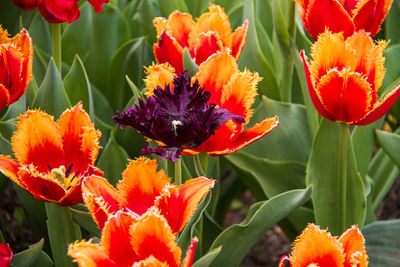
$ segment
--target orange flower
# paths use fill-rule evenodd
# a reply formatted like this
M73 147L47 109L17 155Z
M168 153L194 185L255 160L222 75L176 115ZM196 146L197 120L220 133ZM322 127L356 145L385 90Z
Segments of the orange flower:
M242 26L238 28L232 33L231 26L228 18L221 7L210 3L209 6L209 12L205 13L201 16L195 22L190 14L175 11L169 15L168 20L159 16L152 21L157 31L158 42L153 47L155 57L158 63L168 63L173 66L178 73L183 72L182 57L184 48L187 47L192 57L198 65L206 60L209 56L220 50L228 48L235 59L238 60L244 46L247 34L248 24L248 20L245 21Z
M16 161L9 156L0 155L0 171L16 183L34 195L37 199L47 201L55 201L62 206L71 206L82 202L81 189L81 179L87 175L95 173L102 176L102 172L93 166L98 154L100 132L96 131L88 115L82 108L82 104L78 103L74 108L66 110L55 123L53 117L44 112L37 110L29 110L20 116L17 125L17 129L12 138L12 145Z
M317 40L319 34L324 33L326 28L335 33L342 32L345 37L351 36L355 31L363 29L372 37L380 30L380 26L388 13L393 0L295 0L297 3L298 11L303 22L304 26L314 40Z
M83 198L92 216L101 230L108 217L119 210L129 210L140 216L151 208L156 208L160 210L160 214L166 218L174 234L180 232L190 220L199 203L206 194L214 185L216 181L201 177L192 179L181 185L177 186L170 184L170 180L165 174L163 170L157 171L157 161L142 157L130 162L127 168L122 174L123 178L117 186L117 190L104 178L96 176L91 176L85 179L82 185L82 192Z
M347 124L364 125L368 124L382 117L391 107L394 104L400 93L400 87L398 87L379 100L378 90L381 85L385 73L383 52L387 45L386 41L380 41L375 45L372 39L363 31L360 31L345 40L342 33L333 34L329 32L321 34L317 41L311 48L312 52L311 55L313 59L310 63L308 63L302 50L301 55L304 62L304 66L310 95L315 107L322 116L329 120L346 122Z
M80 267L113 267L139 267L150 266L159 267L166 266L175 267L190 267L192 264L195 248L198 241L195 237L187 251L186 256L181 265L181 256L182 252L175 241L175 237L165 218L155 211L149 211L145 213L140 217L131 212L119 211L109 217L102 231L102 235L100 243L96 244L89 241L82 241L69 245L68 253Z
M12 38L8 38L8 34L7 30L3 30L0 25L0 111L4 108L15 102L24 94L27 87L32 78L32 71L33 49L32 41L27 30L23 29L19 34Z
M315 266L323 267L327 266L332 267L364 267L368 266L368 257L365 249L364 238L356 225L349 229L338 239L337 237L333 237L327 232L321 229L317 226L313 224L309 224L307 227L294 243L293 251L289 257L283 256L278 267L284 267L284 261L289 259L291 267L308 267Z
M215 135L211 136L198 147L191 150L183 150L187 154L192 154L200 152L206 152L213 156L218 156L232 153L263 137L279 124L278 117L268 118L250 128L243 131L243 127L248 123L252 115L253 110L251 108L255 100L257 93L257 84L261 79L257 73L252 73L247 70L240 72L237 64L234 58L230 55L228 51L224 50L216 53L211 56L204 62L200 64L198 73L192 78L192 82L198 80L201 87L212 94L208 103L216 103L219 107L227 110L233 114L241 116L245 119L245 123L240 124L234 120L230 120L215 131ZM172 86L172 79L175 74L174 69L167 64L152 65L147 69L147 77L145 80L147 91L146 95L151 95L153 90L157 86L164 87L165 84Z

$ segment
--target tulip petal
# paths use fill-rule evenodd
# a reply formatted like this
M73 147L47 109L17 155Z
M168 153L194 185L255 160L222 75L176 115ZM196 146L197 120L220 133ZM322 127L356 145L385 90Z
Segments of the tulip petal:
M236 61L238 61L245 44L248 30L249 19L245 20L242 26L238 27L233 34L232 47L232 52L231 52Z
M81 188L82 178L80 177L74 179L78 179L77 182L72 185L71 188L67 189L67 193L57 202L58 205L63 206L71 206L76 205L82 202L83 201Z
M17 129L12 138L12 144L14 153L18 162L22 165L33 163L39 172L49 172L49 169L56 168L64 164L64 155L61 136L60 135L58 125L54 122L53 117L39 110L29 110L18 118L21 120L17 123Z
M120 210L120 203L123 201L121 196L117 190L113 186L109 184L107 180L102 177L96 176L92 176L85 178L82 184L82 195L86 205L88 208L94 220L98 225L100 230L102 229L109 215L116 211Z
M375 104L371 111L362 119L354 124L357 125L366 125L375 121L385 115L394 104L398 98L400 94L400 86L399 86L393 90L382 99L382 100Z
M157 259L152 256L150 256L144 260L142 260L138 262L134 263L135 264L131 267L166 267L170 266L166 263L165 262L161 262Z
M110 0L88 0L88 1L94 8L96 13L100 13L101 12L103 8L103 4L105 3L109 3Z
M9 266L13 255L13 251L11 249L7 244L1 243L0 244L0 266L4 266L5 267Z
M21 166L18 172L18 176L22 187L34 195L36 199L47 201L57 201L61 199L66 193L61 183L50 175L39 172L33 164Z
M339 0L310 0L305 16L305 20L304 24L307 30L313 39L317 40L319 34L325 32L326 27L332 32L337 33L342 31L345 37L350 36L354 33L355 28L350 16L346 11L342 5Z
M76 106L63 112L58 122L60 132L63 142L65 157L65 167L68 168L72 165L71 173L81 172L79 173L82 174L87 170L89 166L93 165L97 157L99 148L99 140L101 133L95 130L94 126L90 119L89 115L83 110L81 101Z
M18 178L18 171L20 166L17 161L13 160L10 156L0 155L0 172L1 172L6 176L16 183L21 186L20 182Z
M68 255L72 257L74 262L78 263L79 266L92 267L96 267L100 266L105 267L118 267L119 265L115 263L106 255L103 247L98 244L94 244L90 242L84 241L76 242L74 244L70 244L68 250Z
M138 221L132 225L130 230L131 244L136 254L139 258L139 260L144 260L152 255L158 260L166 263L171 267L178 267L180 264L181 255L182 253L175 241L175 236L172 232L165 218L162 216L154 212L147 212Z
M8 90L9 96L8 104L15 102L25 91L26 86L22 81L22 69L23 55L19 49L15 45L11 44L0 45L0 83Z
M10 96L8 91L6 87L4 87L1 83L0 85L0 111L4 108L9 105L10 101Z
M175 38L175 40L179 43L182 48L187 47L189 46L188 41L190 32L195 25L195 23L193 20L192 15L191 15L187 13L182 13L178 11L173 11L168 17L168 19L166 25L166 29L169 35Z
M365 246L365 241L363 236L357 226L353 226L353 227L349 229L344 233L343 233L339 239L339 241L343 246L345 257L344 267L350 267L354 266L361 267L368 267L368 257L366 253Z
M37 0L13 0L14 5L17 7L22 9L26 11L30 11L35 9L36 7Z
M161 214L166 218L174 234L179 233L186 225L190 220L199 203L208 192L214 185L216 181L201 177L200 177L195 179L190 179L178 187L172 186L167 187L157 200L155 206L159 209Z
M139 219L135 214L119 211L115 215L111 215L106 222L102 231L101 243L104 248L105 253L109 256L110 259L120 266L131 266L138 258L134 251L131 247L130 240L130 227Z
M167 63L162 63L164 64L153 64L149 67L145 68L146 77L144 80L144 82L146 86L146 90L145 95L149 96L153 94L153 90L158 87L165 88L166 84L167 86L169 83L172 88L173 86L172 82L175 76L175 71L173 67Z
M340 72L335 69L329 71L327 75L323 76L318 85L316 90L319 94L320 100L326 111L332 115L335 121L343 121L349 124L360 121L370 109L372 98L370 93L372 89L370 85L361 74L351 72L346 69Z
M199 240L195 237L192 240L191 244L188 249L186 253L185 259L183 261L181 265L181 267L188 267L192 266L193 261L195 254L195 249L197 244Z
M182 61L183 49L176 40L167 33L165 30L160 36L157 43L153 45L153 49L156 61L159 63L168 63L174 67L177 73L183 73L183 65Z
M164 187L169 183L170 179L165 174L163 170L156 172L157 164L155 160L151 160L147 158L142 157L135 160L131 160L126 169L122 174L123 178L117 186L118 189L123 198L121 205L138 214L141 215L154 205L156 197L160 195Z
M380 26L384 20L388 13L393 2L393 0L360 0L357 5L353 13L353 20L355 27L356 31L363 28L367 32L369 32L372 38L376 33L380 31Z
M295 242L292 255L291 256L291 266L309 266L312 264L317 264L314 266L343 266L344 260L343 250L338 240L325 231L321 230L313 224L309 224L307 227Z
M79 18L80 15L78 3L76 0L38 0L37 7L41 15L50 23L57 23L66 22L71 23Z
M202 32L199 34L198 41L194 49L195 58L196 64L200 64L208 59L207 58L218 51L223 49L225 47L224 46L220 37L218 33L210 31L206 33Z

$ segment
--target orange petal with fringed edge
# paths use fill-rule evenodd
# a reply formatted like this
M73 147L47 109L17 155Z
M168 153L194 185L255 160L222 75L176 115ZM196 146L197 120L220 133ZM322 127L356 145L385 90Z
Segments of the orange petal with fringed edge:
M151 160L147 158L142 157L135 160L131 160L127 168L122 174L123 178L117 186L119 192L123 198L121 205L138 214L141 215L154 205L156 197L160 195L164 187L169 183L170 179L165 174L163 170L157 171L157 164L155 160Z
M149 96L153 94L153 90L159 86L163 88L165 88L165 86L169 84L173 87L173 86L172 82L175 75L175 71L173 67L167 63L162 63L164 64L153 64L149 67L145 68L146 77L144 80L145 84L147 91L146 89L145 95Z
M162 194L157 200L155 206L159 209L161 214L166 218L174 234L179 233L186 225L190 220L199 203L208 192L214 185L216 181L201 177L200 177L198 178L189 180L178 187L171 186L166 188Z
M196 247L199 240L195 237L192 240L191 244L188 249L186 253L185 259L183 261L181 265L181 267L188 267L192 266L193 260L194 260L195 252Z
M47 201L56 201L62 198L66 193L61 183L52 176L52 175L39 172L34 165L30 164L31 165L24 165L19 168L18 174L19 180L23 188L25 189L35 196L36 199Z
M16 183L21 186L18 176L18 171L20 166L17 161L13 160L10 156L0 155L0 172L1 172L6 176Z
M390 9L390 7L394 0L360 0L356 7L353 11L353 23L354 21L356 31L360 29L364 29L365 31L370 33L370 36L374 36L378 32L380 31L380 26L384 20Z
M48 172L49 168L54 168L63 164L64 160L64 155L62 141L58 128L58 125L54 122L53 117L39 110L29 110L18 118L21 120L17 123L17 129L12 138L12 145L14 153L19 163L23 165L32 163L36 166L38 171L43 172Z
M60 132L63 142L65 157L65 167L68 168L72 165L71 173L84 172L89 166L93 165L97 157L100 146L99 145L100 132L95 130L94 126L90 119L89 115L83 110L81 101L76 106L63 112L58 121Z
M243 24L243 25L236 29L234 33L233 32L232 47L231 52L236 61L238 61L245 44L247 35L248 29L249 20L247 18Z
M68 189L66 193L62 198L57 201L57 204L61 206L71 206L76 205L82 202L83 201L81 188L82 180L79 176L79 179L79 180L75 183ZM78 178L74 178L77 179L78 179Z
M333 117L335 121L343 121L350 124L362 120L371 107L372 98L370 94L371 90L370 84L363 78L361 74L350 72L346 69L339 71L333 69L321 79L316 90L318 92L321 103L327 112Z
M108 182L105 178L97 176L91 176L84 179L82 183L82 195L86 205L88 208L94 220L98 225L100 230L102 229L109 215L116 211L120 210L120 204L123 200L119 192L111 185Z
M168 263L162 262L152 256L150 256L144 260L142 260L138 262L134 263L135 264L131 267L169 267Z
M130 231L130 227L139 219L133 213L129 212L130 213L119 211L115 215L111 215L108 219L102 231L101 243L104 248L105 253L107 254L109 258L119 266L124 267L124 266L129 267L138 260L138 256L135 253L131 246L130 239L131 241Z
M196 75L192 79L193 81L197 79L202 87L204 87L206 91L210 91L211 95L209 103L215 103L219 105L221 104L221 100L222 90L223 86L229 82L233 74L238 73L238 67L234 58L230 55L228 51L224 50L217 53L211 56L204 62L199 66L199 70Z
M172 232L165 218L162 216L154 212L147 212L137 222L132 225L130 230L131 244L136 254L139 258L139 260L144 260L151 256L152 256L161 262L165 262L171 267L179 267L181 258L182 251L176 243L175 240L175 236Z
M196 57L195 60L197 64L200 64L208 59L208 57L220 50L222 50L224 47L223 43L218 33L209 31L211 32L206 33L202 32L199 34L198 41L194 49L194 53Z
M333 32L343 32L345 37L352 35L355 29L353 22L350 16L339 1L325 0L310 0L308 7L306 11L304 24L306 29L314 40L317 40L319 34L325 32L326 27Z
M26 88L26 84L22 81L22 77L23 55L19 48L11 44L4 44L0 46L0 83L8 90L10 98L7 105L8 105L14 102L24 93Z
M177 42L181 45L182 48L188 46L189 35L191 31L195 24L195 23L191 15L187 13L182 13L178 11L173 11L168 17L168 19L166 25L166 29L169 34L175 38Z
M252 143L258 140L267 134L279 125L278 117L269 118L265 119L260 123L255 124L254 126L240 133L231 143L229 147L223 150L219 151L211 151L209 154L212 156L219 156L229 154L235 152Z
M4 87L1 83L0 86L0 111L4 108L9 105L10 101L10 95L6 87Z
M109 258L105 252L104 248L100 245L85 241L78 241L73 244L70 244L68 248L68 255L72 257L74 262L78 263L79 266L83 267L118 267L119 265L115 263Z
M317 226L313 224L309 224L303 232L297 239L294 244L293 251L290 257L291 266L308 266L315 264L314 266L321 266L339 267L343 266L345 258L343 254L343 249L338 240L325 231L322 230Z
M153 44L153 49L156 60L159 63L168 63L174 67L177 73L183 72L183 65L182 61L183 49L178 42L165 31L160 35L157 43Z
M351 267L355 266L360 267L368 267L368 257L366 253L365 246L365 241L363 236L356 225L344 232L339 239L339 241L343 246L345 257L344 267Z

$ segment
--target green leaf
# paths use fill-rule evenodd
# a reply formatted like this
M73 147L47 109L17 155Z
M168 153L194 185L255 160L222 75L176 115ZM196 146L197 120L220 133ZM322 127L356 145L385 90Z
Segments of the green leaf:
M392 44L400 43L400 33L398 27L400 23L400 5L398 1L394 1L392 5L388 15L386 19L385 25L385 34L386 38L385 39L391 40Z
M400 135L393 133L380 130L376 130L376 134L378 143L379 143L382 148L398 167L400 167L400 156L398 152L399 152L400 146Z
M12 147L10 142L0 133L0 154L9 155L13 154L12 153Z
M116 141L113 134L111 134L107 144L104 149L99 158L97 166L103 171L104 171L104 175L110 183L115 186L119 180L121 176L122 171L126 168L129 156L123 147L120 146Z
M251 174L257 181L269 198L289 190L303 188L305 187L304 179L305 175L305 165L297 162L274 161L263 158L256 157L250 154L243 152L239 152L225 156L234 166Z
M130 76L126 75L125 78L131 90L135 100L135 104L139 103L137 102L138 98L144 99L143 93L138 88L132 81L129 77Z
M186 4L189 10L189 13L193 15L195 17L199 17L206 9L208 5L209 1L207 0L186 0Z
M192 267L206 267L210 266L210 265L214 259L218 256L221 251L222 247L219 247L211 251L202 257L194 263L193 263Z
M63 87L62 81L53 59L51 59L44 79L35 98L33 102L33 108L39 108L56 117L57 118L68 108L72 105L71 104L65 91Z
M92 122L94 121L94 107L93 96L90 83L84 66L82 61L78 55L76 55L69 72L66 75L63 82L63 85L73 105L77 104L80 101L82 101L83 107L89 114Z
M362 232L364 236L366 243L366 248L369 262L370 266L389 267L396 266L400 266L400 220L390 220L386 221L381 221L370 224L364 227Z
M169 14L176 10L178 10L181 12L189 12L188 8L184 0L158 0L159 6L161 10L162 16L167 17L169 16Z
M22 266L27 267L32 266L32 267L36 266L40 266L36 265L37 261L40 256L41 255L44 242L44 239L42 239L37 243L32 245L27 249L23 251L13 255L11 263L11 266ZM52 266L51 264L51 260L49 258L50 262L47 263L47 265L39 265L41 266Z
M93 220L93 219L89 212L86 211L82 211L74 208L71 208L72 217L74 221L84 229L86 230L93 235L96 236L100 237L101 235L101 231Z
M329 121L324 119L316 136L307 169L307 183L314 183L312 198L314 205L316 223L323 228L329 227L330 232L334 235L341 235L343 227L349 228L353 224L363 225L366 212L366 199L363 182L358 173L353 150L349 133L347 128L345 128L345 136L342 135L343 127L348 127L335 122ZM347 144L347 156L342 158L340 141L341 137ZM344 188L340 186L344 176L346 182ZM341 199L344 194L346 202ZM344 226L342 219L345 219ZM341 171L345 172L345 176ZM347 162L343 163L344 159ZM345 166L343 171L342 166Z
M142 0L139 4L137 11L134 17L133 16L133 21L141 26L144 30L144 31L147 35L147 40L149 44L152 44L156 42L156 36L157 34L152 22L154 18L161 15L160 12L159 7L154 1L150 0Z
M182 59L183 65L183 69L188 71L191 76L193 76L198 72L199 68L199 66L195 63L190 55L189 51L188 51L187 47L185 47L183 53Z
M210 266L238 266L246 254L260 237L265 232L271 227L307 201L311 195L311 186L306 189L301 189L289 191L279 195L267 201L254 204L256 208L250 210L248 215L244 221L240 224L236 224L229 227L218 236L212 245L211 250L216 248L222 245L222 250Z

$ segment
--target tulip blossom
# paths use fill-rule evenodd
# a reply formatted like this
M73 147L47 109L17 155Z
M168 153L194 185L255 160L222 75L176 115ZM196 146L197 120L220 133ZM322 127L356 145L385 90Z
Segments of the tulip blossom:
M154 153L159 155L164 159L168 158L173 161L177 161L183 149L197 147L215 133L218 128L230 120L234 120L239 124L244 122L243 117L235 115L223 108L217 108L215 103L211 103L207 104L210 98L210 93L205 91L204 88L200 88L199 83L196 81L191 84L191 79L186 71L174 77L171 85L164 85L164 88L159 86L152 91L153 95L149 96L146 102L140 98L138 105L132 106L122 113L117 112L117 115L113 117L114 121L120 124L121 130L128 126L135 129L145 136L154 140L161 141L163 145L155 148L149 147L142 148L142 153Z
M0 27L0 111L18 100L25 92L29 83L32 79L33 46L32 41L27 30L23 29L19 34L12 38L8 38L8 32Z
M307 0L296 0L299 14L303 22L304 26L314 40L317 40L319 34L324 33L326 28L333 33L343 32L345 37L351 36L355 31L364 30L372 37L380 30L380 26L384 20L390 9L393 0Z
M13 254L13 252L10 247L6 244L2 243L0 243L0 266L4 267L8 267L10 265Z
M384 65L384 58L382 54L387 45L387 42L381 41L375 44L371 38L363 31L360 31L345 40L342 33L333 34L329 32L321 34L317 42L312 46L311 61L308 63L303 50L301 54L303 61L310 95L314 105L320 114L327 119L333 121L344 122L348 124L365 125L374 122L384 115L396 101L400 93L400 86L396 88L384 96L379 97L378 92L383 80L385 72Z
M332 237L330 233L320 229L319 227L313 224L309 224L302 234L298 237L294 243L292 252L289 257L285 256L282 257L280 262L279 267L285 267L284 262L288 260L291 267L308 267L315 266L323 267L327 266L332 267L348 267L353 266L360 267L364 267L368 266L368 257L365 248L364 237L356 225L349 229L338 238L336 237Z
M112 215L108 218L102 231L101 242L97 244L85 240L69 245L68 253L80 267L88 266L97 267L132 267L151 266L190 267L193 261L195 249L198 239L194 238L187 251L185 259L181 262L181 256L182 252L175 240L175 237L165 218L156 211L152 210L145 213L140 217L131 212L127 212L119 211Z
M13 181L40 200L47 201L56 201L59 206L71 206L82 202L81 189L81 181L85 176L93 174L102 175L102 172L93 166L98 154L100 132L96 131L88 115L82 108L82 104L80 103L74 107L65 111L55 123L53 117L39 110L29 110L20 116L16 131L12 137L12 146L16 161L9 156L0 155L0 170Z
M119 210L128 210L140 216L152 208L157 208L160 212L167 220L174 234L180 232L190 220L199 203L210 189L214 186L215 181L202 177L186 181L184 184L177 186L170 184L170 180L165 174L163 170L157 171L157 162L143 157L131 161L126 169L122 174L122 179L118 184L116 189L104 178L96 176L91 176L85 179L82 185L82 193L85 203L98 226L102 229L108 217Z
M200 64L198 73L192 79L192 83L198 82L205 91L210 93L209 103L214 103L219 107L225 109L233 114L244 118L243 124L235 120L230 120L216 130L214 135L212 135L200 145L198 147L184 150L183 154L194 154L200 152L206 152L213 156L218 156L232 153L261 138L267 134L279 124L277 117L267 118L251 127L243 130L244 126L248 123L252 115L253 110L251 108L255 100L257 93L257 84L261 79L257 73L252 73L247 70L240 72L237 64L234 58L226 50L217 53L211 56L204 62ZM167 64L159 64L147 68L147 77L145 81L148 96L154 94L153 88L167 84L171 84L172 80L175 75L175 70Z
M184 48L187 47L192 57L198 65L206 60L209 56L220 50L228 49L233 57L238 60L243 49L247 35L248 25L248 19L238 28L232 34L231 26L228 18L221 7L210 3L208 12L199 17L195 22L190 14L175 11L169 15L168 19L160 17L154 18L153 23L157 32L158 41L153 47L155 57L158 63L169 63L179 73L183 72L182 57Z

